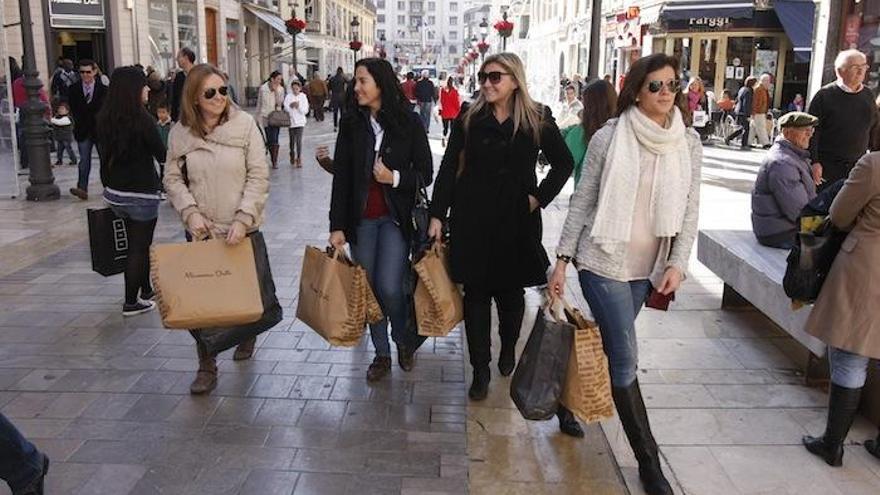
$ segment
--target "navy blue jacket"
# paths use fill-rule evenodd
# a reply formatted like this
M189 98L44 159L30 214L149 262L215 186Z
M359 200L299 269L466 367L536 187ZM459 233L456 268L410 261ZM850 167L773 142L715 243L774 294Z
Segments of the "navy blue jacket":
M810 152L797 147L785 139L779 139L773 145L766 156L759 170L752 195L752 220L753 230L759 243L773 247L788 247L795 239L799 228L798 221L803 207L816 196L816 188L810 172Z

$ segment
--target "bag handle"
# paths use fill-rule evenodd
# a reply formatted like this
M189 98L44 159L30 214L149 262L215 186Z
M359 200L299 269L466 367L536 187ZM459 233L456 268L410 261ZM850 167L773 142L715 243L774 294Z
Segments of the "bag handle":
M567 322L560 310L567 306L567 302L565 302L563 298L556 297L550 298L548 290L547 301L542 307L543 311L546 315L550 315L555 322L560 323Z

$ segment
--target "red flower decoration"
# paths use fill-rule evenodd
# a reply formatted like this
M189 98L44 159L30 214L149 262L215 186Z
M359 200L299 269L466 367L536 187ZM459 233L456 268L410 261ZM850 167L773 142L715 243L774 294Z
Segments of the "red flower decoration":
M494 23L494 28L498 31L499 35L506 38L511 35L515 25L511 22L506 20L502 20Z
M485 54L488 50L490 46L489 43L488 43L484 41L480 41L477 45L477 49L478 49L480 53Z
M349 46L351 50L355 51L359 51L362 47L363 45L361 41L356 40L349 42Z
M289 33L294 35L298 34L306 29L307 24L305 20L293 17L285 21L285 25Z
M472 50L468 52L467 56L471 62L475 61L478 57L478 53L474 50L472 48Z

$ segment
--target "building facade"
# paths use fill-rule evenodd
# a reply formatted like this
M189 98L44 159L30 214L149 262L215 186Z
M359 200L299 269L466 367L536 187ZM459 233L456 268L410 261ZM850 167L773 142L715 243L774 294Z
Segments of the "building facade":
M309 23L306 31L298 36L298 71L306 76L314 71L329 72L339 66L351 73L355 57L372 56L375 44L375 5L369 0L185 0L30 0L34 37L33 44L38 70L47 85L57 59L61 57L76 61L87 58L95 60L104 72L109 73L115 67L139 63L165 74L176 68L176 54L181 47L190 47L196 54L197 62L213 63L227 74L238 95L252 93L273 69L291 74L292 40L284 24L293 9ZM21 32L19 26L11 26L3 32L10 56L20 60L22 53ZM16 24L19 19L18 0L7 0L1 3L6 24ZM355 54L348 45L355 35L364 47ZM359 24L355 29L350 25L356 16Z
M377 39L384 39L383 46L388 58L398 70L408 70L413 67L428 65L436 66L438 72L445 71L455 67L464 49L464 36L463 15L467 7L466 0L377 0Z

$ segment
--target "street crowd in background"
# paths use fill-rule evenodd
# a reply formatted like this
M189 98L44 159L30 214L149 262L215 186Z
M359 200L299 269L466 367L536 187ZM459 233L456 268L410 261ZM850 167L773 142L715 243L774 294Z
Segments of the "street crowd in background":
M496 360L500 375L510 376L517 366L516 348L525 312L524 288L546 286L549 306L564 299L567 266L577 269L579 286L598 325L608 363L612 399L639 466L639 477L649 495L674 493L663 472L638 381L638 345L634 323L643 307L666 309L685 277L698 226L703 143L716 132L704 130L729 119L737 124L719 137L725 143L740 138L741 148L769 148L751 195L755 238L767 246L790 250L797 245L804 208L824 197L830 224L848 233L807 323L807 331L829 345L832 383L825 434L802 439L806 448L832 466L842 465L843 442L855 416L870 359L880 358L880 314L860 303L880 293L873 283L880 233L880 155L866 152L875 149L879 108L864 81L868 62L862 52L845 51L836 60L837 80L821 89L807 106L800 94L776 116L770 107L771 76L749 77L735 96L726 90L716 98L698 78L681 81L677 59L661 54L640 58L616 85L607 77L586 82L579 74L562 80L558 113L530 97L522 61L513 53L487 55L466 98L459 90L469 83L451 76L435 85L428 72L398 74L384 58L361 59L350 76L340 68L325 78L271 73L259 88L254 116L241 109L224 73L209 64L196 64L193 52L185 47L176 56L180 70L165 76L139 66L117 68L108 78L92 60L59 60L46 96L60 166L64 153L80 170L73 196L87 200L93 147L97 149L104 200L125 223L129 238L122 312L127 317L155 310L149 255L161 200L168 198L190 240L215 237L233 246L259 235L273 169L280 167L280 130L288 128L290 166L302 167L302 137L310 119L322 123L326 107L333 113L336 149L318 148L317 162L334 175L328 209L331 248L342 252L348 244L353 261L363 268L384 316L368 326L376 356L365 374L368 382L383 380L392 372L392 341L401 370L412 371L421 339L408 323L407 307L412 297L401 283L420 254L437 244L448 252L449 277L463 289L463 317L473 375L468 393L471 401L485 400L490 384L492 301L496 306L501 345ZM50 461L0 415L0 474L18 495L39 493ZM553 262L542 244L541 210L549 205L573 176L575 187ZM199 366L190 388L191 394L208 394L218 386L216 355L199 331L192 330ZM442 121L443 156L436 174L428 138L432 120ZM576 437L585 435L575 415L560 404L556 412L561 432ZM425 228L414 221L418 193L434 183ZM236 360L249 359L255 351L255 335L234 343ZM880 437L864 443L867 450L880 459ZM23 89L19 77L13 84L17 106ZM539 154L550 172L538 175Z

